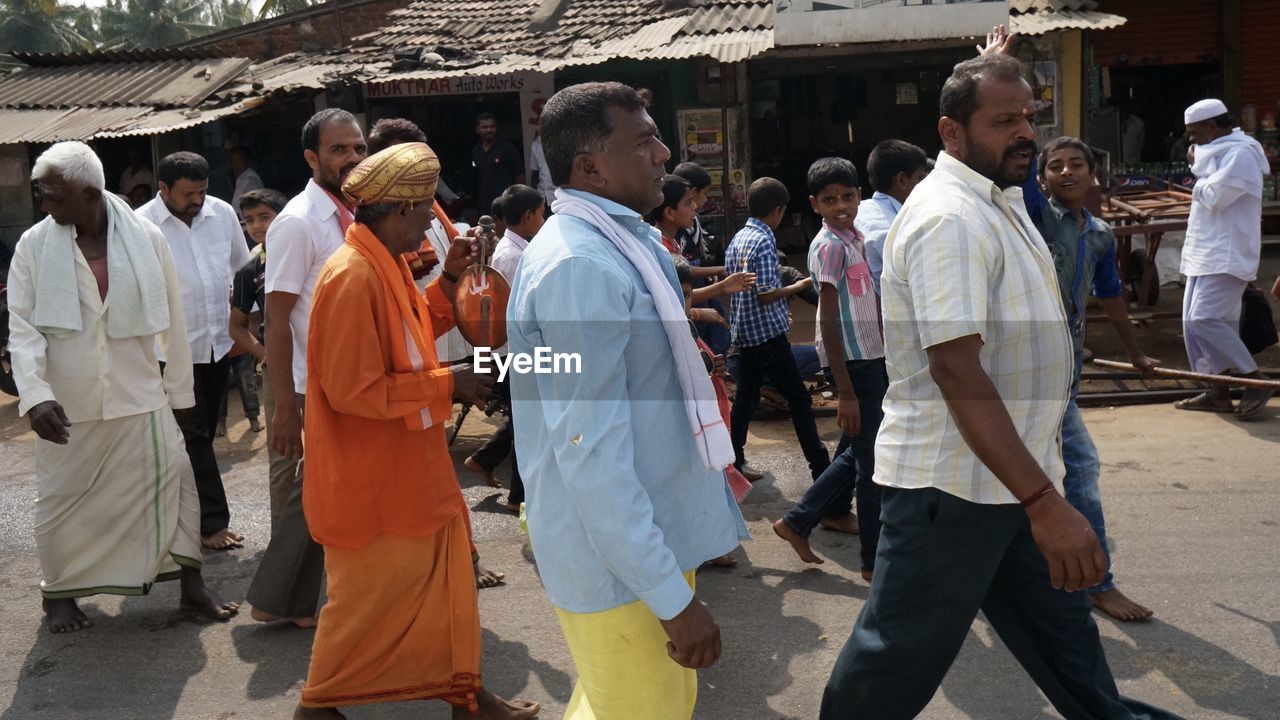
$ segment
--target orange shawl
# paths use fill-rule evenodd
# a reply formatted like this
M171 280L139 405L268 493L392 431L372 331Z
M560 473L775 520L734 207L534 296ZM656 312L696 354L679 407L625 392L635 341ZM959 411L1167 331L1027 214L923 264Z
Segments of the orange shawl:
M394 259L368 227L356 222L346 231L346 242L370 262L383 286L388 301L387 316L398 321L404 330L403 334L391 333L392 372L422 372L425 367L424 360L434 352L434 343L429 344L423 321L429 317L424 297L417 290L404 256ZM428 406L419 412L405 417L405 422L410 430L422 430L446 419L432 417Z

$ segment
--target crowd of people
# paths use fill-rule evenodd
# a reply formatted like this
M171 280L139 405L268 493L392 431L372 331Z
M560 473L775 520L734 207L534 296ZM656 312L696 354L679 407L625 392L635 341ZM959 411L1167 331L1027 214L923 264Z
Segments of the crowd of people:
M76 599L100 593L144 594L159 580L180 579L182 607L222 621L240 611L204 584L201 553L239 546L213 448L231 366L253 386L257 363L268 439L271 537L246 597L255 620L316 628L309 672L295 718L340 718L342 706L416 699L443 699L458 717L534 718L538 703L497 697L483 685L477 590L504 580L481 564L445 435L456 405L507 408L498 430L463 465L497 487L496 465L512 458L507 508L525 514L532 553L578 672L565 718L690 719L697 697L697 672L720 658L720 627L695 590L702 564L731 565L747 530L738 505L762 475L746 463L747 433L765 383L783 398L814 484L772 528L807 563L823 563L807 539L816 527L860 535L860 570L871 591L826 686L820 717L913 718L937 691L979 610L1064 717L1162 719L1172 714L1118 694L1091 613L1137 622L1153 613L1116 589L1107 548L1097 453L1077 407L1088 297L1097 296L1136 367L1154 373L1129 323L1112 231L1084 207L1097 164L1087 143L1066 136L1037 148L1024 69L995 49L957 65L942 89L937 160L904 140L883 140L864 163L874 195L863 200L858 167L847 157L816 158L806 175L809 205L822 221L801 274L780 261L775 233L792 201L786 184L763 176L747 188L748 219L716 259L698 215L712 180L697 164L675 166L640 93L620 83L587 83L559 90L543 107L533 188L522 184L523 165L481 116L474 160L511 176L481 189L497 231L455 226L437 199L441 164L419 127L404 119L380 120L366 136L356 117L339 108L317 112L300 131L311 180L295 198L238 178L235 206L208 195L208 161L189 151L163 157L155 172L158 194L136 209L106 189L101 162L84 143L58 142L33 167L44 219L22 236L10 273L11 347L21 406L37 435L35 529L49 629L62 634L91 625ZM1216 100L1187 109L1198 182L1187 241L1187 350L1197 370L1256 375L1248 352L1231 344L1241 285L1257 276L1256 222L1249 224L1266 164ZM456 296L472 264L487 257L510 288L502 354L530 356L545 348L583 358L575 372L512 373L499 382L473 365ZM820 437L791 330L788 300L810 294L817 305L817 356L835 392L840 442L832 455ZM1209 393L1181 407L1231 411L1231 398ZM1248 392L1235 413L1247 418L1269 395Z

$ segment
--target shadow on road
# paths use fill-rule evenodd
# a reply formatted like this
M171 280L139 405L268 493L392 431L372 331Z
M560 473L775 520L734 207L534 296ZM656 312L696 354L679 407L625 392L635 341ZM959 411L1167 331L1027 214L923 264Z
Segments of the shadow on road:
M154 588L151 596L126 599L118 615L106 616L91 597L80 603L93 622L93 627L73 634L52 635L43 623L36 627L34 644L23 665L12 702L0 719L21 720L45 711L45 717L127 717L142 720L167 720L174 717L188 680L205 669L207 659L199 637L202 628L213 623L192 617L177 610L178 588L176 581Z
M548 693L562 704L567 704L572 693L575 680L573 675L541 659L534 658L525 643L503 639L485 627L482 631L482 675L486 688L505 698L528 698L527 691L534 677Z
M796 661L832 645L841 646L847 637L828 636L825 628L804 616L813 603L849 603L851 624L855 604L848 599L865 600L867 588L841 576L811 568L797 572L756 565L738 553L740 566L732 569L704 568L697 576L697 594L708 606L721 627L723 654L716 665L699 673L699 707L716 709L717 717L745 718L762 717L777 718L778 714L770 709L769 699L783 694L797 684L822 687L830 668L828 664Z
M1222 647L1160 620L1154 619L1141 625L1120 623L1114 625L1133 641L1133 645L1104 637L1103 641L1107 656L1117 679L1139 676L1154 671L1161 673L1196 703L1197 707L1214 710L1250 720L1273 720L1276 716L1276 688L1280 686L1280 677L1262 671ZM1275 634L1280 629L1280 623L1268 623L1223 606L1227 610L1259 623Z

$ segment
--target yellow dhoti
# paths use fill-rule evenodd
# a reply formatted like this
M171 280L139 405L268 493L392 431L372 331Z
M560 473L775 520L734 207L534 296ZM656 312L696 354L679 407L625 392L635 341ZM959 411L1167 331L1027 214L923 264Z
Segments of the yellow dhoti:
M479 670L481 641L477 601L465 517L460 513L435 534L426 538L408 538L384 533L360 549L324 548L329 602L321 610L306 686L302 693L302 705L309 707L328 707L422 699L440 699L454 705L474 706L476 693L481 685Z
M556 608L557 615L580 677L564 714L564 720L687 720L692 717L697 695L697 673L676 663L667 653L668 638L658 619L641 600L598 613L573 613ZM694 571L684 574L690 586L694 586Z

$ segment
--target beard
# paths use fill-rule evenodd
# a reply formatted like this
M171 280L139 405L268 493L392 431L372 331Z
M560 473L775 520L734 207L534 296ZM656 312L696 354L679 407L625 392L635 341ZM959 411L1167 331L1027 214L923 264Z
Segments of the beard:
M323 187L328 190L336 196L341 198L341 186L351 171L357 167L358 163L352 163L342 167L336 171L327 170L323 172L320 180Z
M171 214L180 219L186 221L191 221L202 211L203 204L191 204L180 210L171 205L166 200L165 204Z
M1033 159L1037 152L1037 144L1031 140L1025 140L1006 147L1003 153L998 157L984 148L971 146L964 162L977 172L988 178L1001 189L1022 184L1030 177L1032 163L1028 162L1025 169L1016 166L1019 160L1013 156L1020 151L1028 151Z

